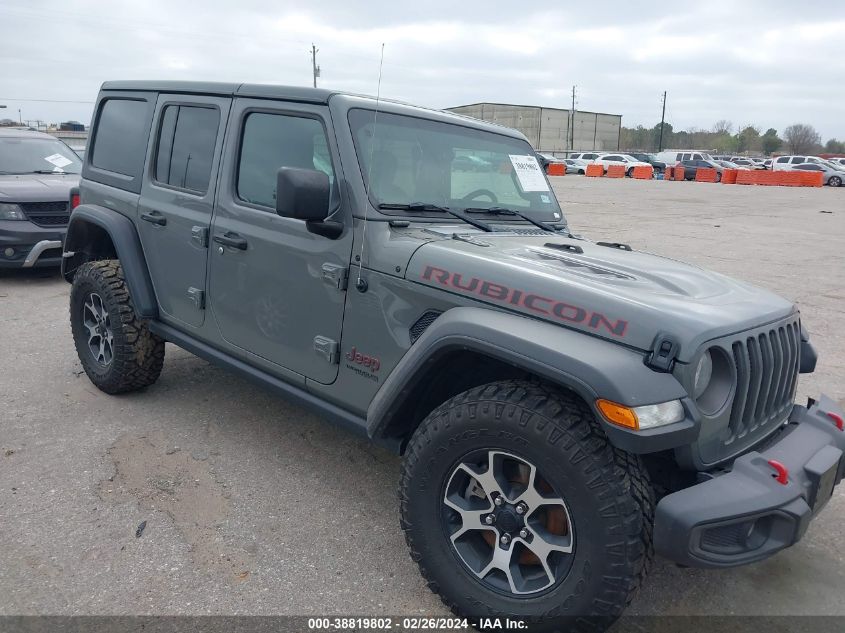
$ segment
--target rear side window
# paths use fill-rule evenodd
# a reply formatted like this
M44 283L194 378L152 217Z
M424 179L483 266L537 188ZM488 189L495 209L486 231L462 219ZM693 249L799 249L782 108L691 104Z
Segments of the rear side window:
M805 157L801 156L796 156L792 158L792 164L800 164L806 162Z
M323 171L334 182L334 175L325 133L322 123L317 119L288 115L253 112L248 115L244 124L238 169L237 191L238 197L248 203L275 208L277 172L281 166Z
M98 120L91 160L92 165L97 168L131 177L139 175L142 170L146 152L148 123L147 116L148 105L146 101L111 98L103 102Z
M215 108L178 105L168 105L163 109L156 156L155 171L155 181L172 186L203 194L208 190L210 176L219 124L219 111Z
M784 164L789 162L789 158L787 157L780 157L782 158L778 158L776 162L780 164Z

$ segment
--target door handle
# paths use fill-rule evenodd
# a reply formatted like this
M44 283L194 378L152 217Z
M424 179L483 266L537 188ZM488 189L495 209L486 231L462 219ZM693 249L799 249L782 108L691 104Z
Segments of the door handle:
M222 235L215 235L213 239L216 243L242 250L246 250L248 245L247 240L235 233L230 232Z
M152 211L150 212L145 212L141 213L140 217L145 221L161 226L165 226L167 223L167 219L160 213L156 211Z

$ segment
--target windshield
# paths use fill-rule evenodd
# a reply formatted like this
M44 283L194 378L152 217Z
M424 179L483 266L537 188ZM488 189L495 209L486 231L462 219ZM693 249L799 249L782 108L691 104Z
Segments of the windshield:
M374 204L404 204L419 203L442 206L454 209L504 207L530 214L540 220L561 220L560 208L536 159L534 151L526 141L467 127L401 115L379 112L374 124L374 111L353 108L348 115L362 175Z
M79 158L67 145L56 139L13 137L0 137L0 173L7 174L54 173L60 174L64 173L79 174L81 167L81 162Z

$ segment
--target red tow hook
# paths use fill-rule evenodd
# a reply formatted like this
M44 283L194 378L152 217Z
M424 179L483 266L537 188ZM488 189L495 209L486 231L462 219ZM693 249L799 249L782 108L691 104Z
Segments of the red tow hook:
M827 412L827 416L831 418L838 429L841 431L845 430L845 422L841 416L835 413Z
M778 461L774 460L768 460L768 464L775 470L777 474L775 478L777 482L783 485L787 485L788 481L788 470L783 464Z

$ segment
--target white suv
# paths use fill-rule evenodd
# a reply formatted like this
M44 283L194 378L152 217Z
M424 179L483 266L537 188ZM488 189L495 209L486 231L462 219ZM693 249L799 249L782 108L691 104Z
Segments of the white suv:
M626 154L599 154L592 162L595 164L602 165L606 173L608 166L615 165L621 165L625 167L626 175L631 176L633 171L634 167L651 167L650 163L642 162Z
M773 160L772 165L772 171L793 171L797 165L811 163L822 164L824 163L823 159L815 156L797 155L790 155L786 156L780 156Z
M566 158L574 159L578 159L586 161L591 161L597 158L601 154L597 152L588 152L586 153L575 153L571 154Z

